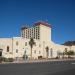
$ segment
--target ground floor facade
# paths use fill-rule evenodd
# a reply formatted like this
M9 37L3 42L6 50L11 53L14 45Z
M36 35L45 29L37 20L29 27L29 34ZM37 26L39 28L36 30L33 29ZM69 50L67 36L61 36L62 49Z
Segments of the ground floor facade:
M11 38L0 38L0 56L7 58L20 58L25 57L26 59L30 59L31 51L31 49L29 43L30 39L26 39L21 37L15 37ZM35 44L32 49L32 57L33 59L44 58L55 58L60 55L59 54L63 55L61 54L63 53L65 49L70 50L70 49L75 51L75 46L69 47L70 46L59 45L49 41L45 41L35 40L34 38ZM46 50L46 48L47 47L50 49Z

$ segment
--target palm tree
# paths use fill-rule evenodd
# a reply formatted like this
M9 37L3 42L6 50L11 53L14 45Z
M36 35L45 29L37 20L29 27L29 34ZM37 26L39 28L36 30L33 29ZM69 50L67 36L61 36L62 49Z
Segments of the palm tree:
M46 50L46 54L47 52L46 58L48 58L49 47L47 45Z
M65 54L67 57L68 55L68 51L66 47L63 53L63 58Z
M35 45L34 39L32 37L29 42L29 44L31 48L31 54L30 55L32 60L32 51L33 45Z
M66 48L65 49L63 53L64 55L68 55L68 52Z

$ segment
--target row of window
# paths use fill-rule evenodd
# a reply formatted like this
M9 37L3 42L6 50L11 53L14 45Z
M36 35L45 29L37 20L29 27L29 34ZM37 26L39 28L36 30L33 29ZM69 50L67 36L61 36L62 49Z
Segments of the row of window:
M7 51L8 53L10 49L8 45L7 47ZM18 53L18 49L16 49L16 53Z
M36 54L36 50L34 50L35 55ZM39 54L41 54L41 51L39 51Z
M9 46L7 46L7 52L9 52ZM25 42L25 46L27 46L27 42ZM18 53L18 49L16 49L16 53ZM39 55L41 52L42 51L39 51ZM39 48L41 46L39 43ZM34 52L36 55L36 50ZM16 44L18 45L18 41ZM64 49L67 50L67 48Z
M16 46L20 45L19 44L17 40L16 42ZM25 42L25 46L27 46L27 42Z
M16 53L18 53L18 49L16 49ZM36 54L36 50L34 50L35 55ZM41 54L41 51L39 51L39 54Z
M19 44L17 40L16 42L16 46L20 45ZM25 46L27 46L27 44L29 43L25 42ZM40 47L41 47L40 43L39 46ZM36 47L36 42L35 45Z
M40 30L39 27L35 27L37 28L27 29L28 30L24 29L26 30L22 30L22 37L26 38L30 38L33 37L35 39L39 39L40 37L39 38L40 34Z
M7 46L7 52L9 52L9 46ZM18 53L18 49L16 49L16 53ZM34 50L35 55L36 54L36 50ZM39 51L39 54L41 54L41 51Z

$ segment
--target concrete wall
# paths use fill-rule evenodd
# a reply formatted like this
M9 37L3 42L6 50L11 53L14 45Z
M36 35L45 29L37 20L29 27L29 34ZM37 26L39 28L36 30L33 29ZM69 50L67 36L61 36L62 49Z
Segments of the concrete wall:
M8 57L6 58L11 57L12 57L12 38L0 38L0 49L4 49L2 51L2 56L4 57ZM9 46L9 52L7 52L7 46Z
M40 25L40 40L43 41L51 41L51 28L43 25Z

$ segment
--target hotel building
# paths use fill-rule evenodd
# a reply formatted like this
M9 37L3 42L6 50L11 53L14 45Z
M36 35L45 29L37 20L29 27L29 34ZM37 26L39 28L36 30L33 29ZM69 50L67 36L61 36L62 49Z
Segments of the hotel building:
M33 38L35 42L35 44L32 49L32 58L34 59L38 59L39 57L46 58L57 58L55 57L59 56L59 52L60 54L64 52L65 48L66 50L70 50L70 47L68 46L67 46L56 44L51 40L51 29L52 29L50 24L49 24L45 22L38 22L34 24L33 27L29 28L30 27L22 27L21 30L21 37L4 38L0 38L0 56L8 58L19 58L25 56L29 59L30 59L31 49L29 44L30 38ZM75 46L71 46L71 51L72 50L74 50L75 52ZM46 50L46 47L50 48L48 49L50 50Z

